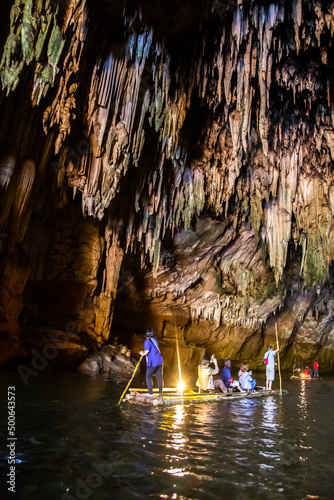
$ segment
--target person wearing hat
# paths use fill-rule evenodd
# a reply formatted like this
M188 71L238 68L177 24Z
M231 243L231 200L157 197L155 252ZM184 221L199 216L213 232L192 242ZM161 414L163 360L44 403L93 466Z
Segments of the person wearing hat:
M198 368L198 378L196 384L199 389L199 394L203 389L203 391L208 390L212 391L218 387L222 392L227 393L227 390L222 380L220 379L213 381L213 375L219 374L219 368L215 356L213 355L210 360L203 358ZM210 362L214 362L215 368L210 368Z
M279 351L279 346L277 342L277 349L273 350L272 346L268 345L267 347L267 351L264 355L264 361L266 365L266 390L271 392L272 388L272 382L274 381L275 375L275 356L278 351Z
M146 360L147 364L146 369L146 383L148 390L148 395L153 397L153 381L152 379L155 374L158 384L159 396L163 396L163 360L162 355L159 348L157 340L155 339L153 330L146 330L146 339L144 343L144 350L139 353L142 356L146 356Z

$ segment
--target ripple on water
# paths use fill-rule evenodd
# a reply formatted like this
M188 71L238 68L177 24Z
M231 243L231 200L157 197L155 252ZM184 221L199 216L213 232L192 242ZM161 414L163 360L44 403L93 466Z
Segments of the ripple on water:
M78 375L67 378L61 374L56 377L46 375L38 378L20 393L20 406L17 412L17 425L19 436L17 449L19 460L17 478L20 498L27 500L60 500L65 493L78 499L78 484L86 484L102 463L107 468L108 476L95 486L87 497L99 500L128 500L132 498L158 498L200 500L300 500L312 496L325 500L333 500L334 482L333 475L334 465L332 448L334 423L333 401L334 384L332 380L316 383L286 382L289 393L285 397L270 396L260 399L217 402L208 404L176 405L172 407L139 407L132 405L115 406L123 388L105 379L83 377Z

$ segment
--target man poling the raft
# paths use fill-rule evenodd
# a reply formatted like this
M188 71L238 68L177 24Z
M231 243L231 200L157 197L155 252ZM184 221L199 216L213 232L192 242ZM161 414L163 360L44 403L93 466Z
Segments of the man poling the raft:
M279 345L278 338L277 325L275 322L276 340L276 350L273 350L272 346L268 344L267 351L264 355L264 362L266 366L266 389L268 392L272 392L272 383L275 378L275 357L277 353L278 367L279 374L280 390L280 394L282 394L282 383L280 367L279 350L280 350Z
M154 336L154 330L146 330L146 339L144 343L144 350L139 353L142 356L146 356L146 360L147 364L146 369L146 382L148 390L148 396L153 398L153 382L152 377L155 376L157 381L159 392L159 396L163 396L163 360L162 355L160 351L158 343Z
M130 385L133 379L143 357L147 355L146 381L148 392L144 397L144 399L148 398L149 399L151 398L155 405L157 401L153 401L153 386L152 377L155 375L157 379L159 394L159 396L163 397L163 360L156 338L155 340L153 330L146 330L146 339L144 343L144 351L140 351L140 358L127 385L120 398L118 405L123 401L123 397Z

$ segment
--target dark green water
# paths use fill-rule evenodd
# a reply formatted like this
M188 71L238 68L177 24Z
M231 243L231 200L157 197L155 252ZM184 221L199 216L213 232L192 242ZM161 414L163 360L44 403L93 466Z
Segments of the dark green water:
M270 396L258 399L167 407L143 407L127 404L115 406L126 384L117 384L101 376L94 378L78 374L40 373L25 387L20 378L13 373L0 373L1 403L1 499L38 500L74 499L119 500L152 498L156 499L229 500L334 499L334 379L326 379L316 382L284 381L284 388L290 392L284 396ZM8 470L6 445L7 433L7 386L16 386L16 493L8 492L6 483ZM264 381L257 377L262 386Z

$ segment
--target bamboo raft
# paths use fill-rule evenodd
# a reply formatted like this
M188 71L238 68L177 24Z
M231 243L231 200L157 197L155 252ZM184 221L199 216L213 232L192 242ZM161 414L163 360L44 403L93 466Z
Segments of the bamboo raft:
M308 376L308 377L306 376L304 377L292 375L290 378L290 380L320 380L320 378L318 377L312 377Z
M157 394L152 397L147 395L146 389L131 389L129 393L124 397L123 402L142 405L155 405L153 406L164 405L188 404L213 402L231 400L237 400L246 398L251 399L255 398L281 394L279 390L266 391L264 387L257 386L253 392L242 391L224 393L198 393L196 389L187 389L181 394L175 389L169 388L164 390L163 397ZM286 394L287 390L283 390L282 394ZM146 391L146 395L142 393Z

